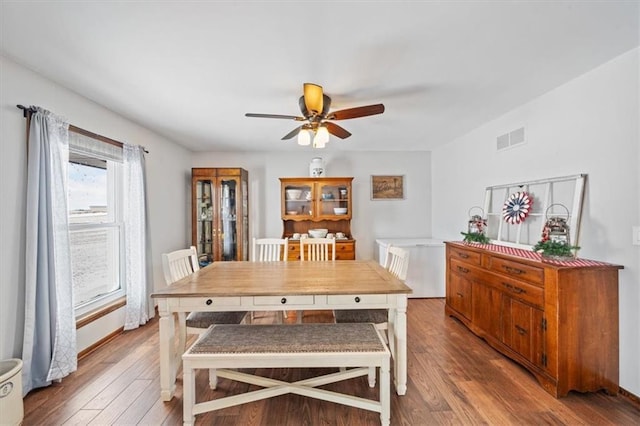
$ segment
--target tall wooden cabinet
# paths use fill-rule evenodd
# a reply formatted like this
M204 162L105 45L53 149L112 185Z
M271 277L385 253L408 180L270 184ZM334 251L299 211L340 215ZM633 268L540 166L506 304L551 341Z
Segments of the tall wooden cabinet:
M336 260L355 260L355 240L351 234L350 226L352 214L352 183L353 177L323 177L319 178L305 177L282 177L281 182L281 216L283 223L283 238L289 237L289 260L300 260L299 240L293 238L295 234L307 234L309 229L326 228L330 234L344 233L344 238L336 238Z
M248 172L240 168L192 168L192 244L196 246L201 264L217 261L248 260L249 246L248 238L249 234L248 225Z
M449 241L446 245L446 314L457 318L473 332L487 341L492 347L521 364L534 375L548 393L556 397L565 396L571 390L585 392L603 389L612 395L618 392L619 361L618 324L618 271L621 266L591 261L572 262L568 265L550 263L505 253L518 253L518 249L508 250L492 250L490 245L473 245Z

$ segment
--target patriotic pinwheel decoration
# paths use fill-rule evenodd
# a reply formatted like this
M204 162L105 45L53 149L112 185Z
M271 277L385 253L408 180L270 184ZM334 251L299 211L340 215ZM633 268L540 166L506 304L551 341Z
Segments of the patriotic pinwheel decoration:
M533 202L532 198L527 194L529 193L523 191L511 194L505 203L502 211L504 220L508 223L513 224L518 224L524 221L528 215L532 207Z

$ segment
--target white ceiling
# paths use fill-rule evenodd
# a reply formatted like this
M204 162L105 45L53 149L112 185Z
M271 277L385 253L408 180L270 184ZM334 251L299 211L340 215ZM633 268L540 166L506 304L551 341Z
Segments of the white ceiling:
M133 1L55 1L41 2L1 0L1 54L122 115L195 151L311 150L279 139L298 125L293 121L244 117L245 112L299 115L298 102L304 81L320 84L333 101L332 110L384 102L387 111L380 115L337 122L354 135L342 141L333 136L327 150L431 150L639 45L639 1L320 1Z

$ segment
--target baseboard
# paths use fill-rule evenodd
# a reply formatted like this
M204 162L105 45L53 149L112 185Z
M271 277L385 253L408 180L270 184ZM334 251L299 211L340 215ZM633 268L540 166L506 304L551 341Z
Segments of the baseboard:
M619 391L620 395L624 396L626 398L633 404L637 407L640 408L640 397L628 391L621 387L620 386Z

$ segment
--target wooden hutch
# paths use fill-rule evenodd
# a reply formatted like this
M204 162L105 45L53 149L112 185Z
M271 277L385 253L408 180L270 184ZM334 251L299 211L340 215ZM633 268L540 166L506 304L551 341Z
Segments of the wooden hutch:
M340 233L344 234L344 238L336 238L336 260L355 260L355 241L351 234L350 225L352 214L352 183L353 177L282 177L281 182L281 216L283 223L283 238L289 237L289 260L300 260L300 249L299 240L293 238L295 234L307 234L309 229L326 228L329 233L336 234Z

